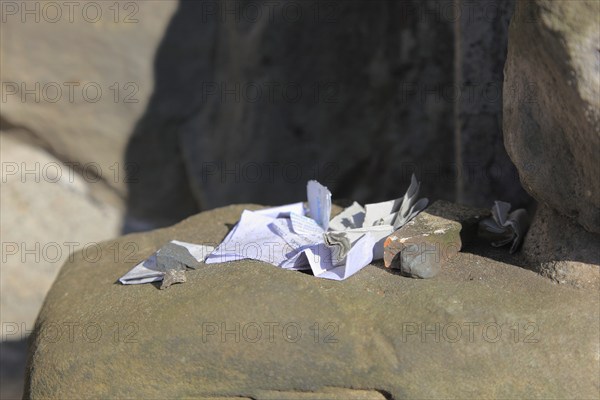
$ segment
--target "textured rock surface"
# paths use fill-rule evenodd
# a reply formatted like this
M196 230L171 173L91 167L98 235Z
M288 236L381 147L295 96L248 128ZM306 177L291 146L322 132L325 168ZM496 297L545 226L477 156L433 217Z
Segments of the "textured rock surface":
M576 221L590 231L600 233L600 164L597 159L600 152L600 84L598 39L600 35L600 2L594 0L584 1L563 1L536 0L519 3L520 9L510 26L509 47L505 71L504 98L504 137L508 153L517 167L525 189L540 202L547 204L564 215Z
M538 210L533 223L525 239L522 250L531 265L544 275L561 284L568 284L580 287L586 287L600 289L600 235L588 232L575 223L546 206L541 205Z
M133 265L171 239L200 243L218 243L238 218L244 206L232 206L197 215L173 227L142 234L129 235L102 245L104 258L94 263L86 262L81 253L63 267L42 309L31 349L27 395L33 398L72 398L244 396L254 398L294 398L335 397L323 393L337 392L341 399L362 396L366 398L482 398L597 398L600 390L599 343L599 300L596 292L555 285L531 271L469 253L461 253L433 280L414 280L390 273L380 265L370 265L345 282L321 280L299 272L284 271L263 263L250 261L210 265L188 273L188 282L161 292L154 284L125 287L114 282ZM133 254L123 253L116 261L109 249L129 244L137 248ZM257 340L257 326L262 327L262 336ZM316 322L319 326L319 336L315 339ZM266 324L273 327L272 336Z
M430 214L426 210L388 237L384 244L384 263L386 267L399 270L405 275L417 278L431 278L438 274L443 266L447 264L452 258L456 257L462 246L460 233L462 226L460 222Z

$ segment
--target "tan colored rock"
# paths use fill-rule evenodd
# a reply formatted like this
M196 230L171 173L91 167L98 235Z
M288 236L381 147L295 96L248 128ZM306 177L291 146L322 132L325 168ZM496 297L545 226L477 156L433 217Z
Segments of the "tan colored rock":
M0 235L2 239L2 269L0 277L0 312L2 328L2 340L19 340L25 338L31 330L44 298L61 266L68 258L71 252L86 249L88 261L98 258L98 242L117 236L119 232L123 210L118 197L99 182L87 179L42 150L19 141L14 136L1 133L0 138L0 156L2 160L2 189L0 193L1 214Z
M511 23L504 86L504 133L507 150L518 169L523 186L540 204L523 245L523 253L533 267L556 282L595 288L599 287L600 255L600 164L597 159L600 152L600 87L598 39L600 35L600 2L593 0L571 1L534 0L518 3Z
M104 180L124 194L126 189L125 174L125 148L136 123L143 113L154 90L153 58L168 23L178 4L174 1L82 2L15 2L2 2L2 68L0 72L3 96L1 113L4 120L13 125L25 128L43 141L60 159L92 166L99 170Z
M517 168L524 187L538 202L546 204L591 232L600 233L600 164L597 159L600 152L600 84L598 39L600 35L600 2L593 0L565 1L534 0L519 2L510 26L508 53L505 69L503 129L506 149Z
M209 265L187 272L188 283L162 291L152 284L125 286L114 281L169 240L175 239L196 243L214 244L221 241L244 208L257 206L232 206L199 214L170 228L127 236L101 244L103 251L128 244L136 251L116 259L107 255L94 264L86 261L80 252L64 266L47 297L31 347L26 394L28 398L134 398L231 397L268 398L319 398L400 398L467 397L480 398L595 398L599 395L598 333L600 329L600 300L595 291L558 286L534 272L473 254L459 253L434 280L416 280L389 273L384 267L371 265L344 282L331 281L253 261Z

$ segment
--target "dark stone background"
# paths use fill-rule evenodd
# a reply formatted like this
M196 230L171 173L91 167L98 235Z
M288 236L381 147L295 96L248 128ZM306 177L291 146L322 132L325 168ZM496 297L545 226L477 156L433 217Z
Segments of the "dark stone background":
M402 196L414 171L422 182L422 194L431 198L453 200L488 208L497 199L524 205L527 200L515 170L504 149L502 135L502 87L508 25L514 1L364 1L292 2L294 7L275 9L252 22L259 2L247 0L207 10L207 3L182 0L160 45L155 60L155 89L145 113L137 124L127 148L126 160L136 165L135 182L129 185L125 231L168 225L198 211L229 204L246 202L277 204L305 199L305 181L315 178L330 187L335 198L345 198L367 203Z

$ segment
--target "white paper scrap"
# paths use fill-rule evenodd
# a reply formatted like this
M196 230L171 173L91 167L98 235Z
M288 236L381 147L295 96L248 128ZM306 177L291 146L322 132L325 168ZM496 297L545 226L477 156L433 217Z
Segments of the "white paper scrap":
M311 269L315 277L336 280L342 280L351 276L374 260L383 259L383 243L388 236L420 212L427 204L427 199L418 199L419 184L413 175L410 186L403 198L362 206L355 202L331 220L331 191L316 181L309 181L307 185L308 217L302 202L254 211L244 210L240 219L217 248L176 241L172 243L184 246L197 261L209 264L249 259L261 261L286 269L294 270ZM124 284L144 283L162 280L165 273L160 270L157 259L159 251L137 265L119 280Z
M293 228L293 223L289 220L277 220L270 224L270 228L287 243L289 244L292 249L299 252L308 247L313 246L322 242L322 232L314 235L304 235L296 233Z
M135 266L118 280L124 285L132 284L140 284L164 280L163 279L165 272L159 270L156 258L157 252ZM215 248L211 246L195 244L173 240L170 242L185 247L197 261L202 262Z
M316 221L311 218L294 214L290 216L291 225L293 232L299 235L314 236L321 237L325 231L318 225Z
M369 264L372 260L372 249L374 245L374 238L368 232L356 241L344 259L340 260L332 259L332 251L323 243L304 250L313 273L315 277L336 280L343 280L351 276Z
M346 208L340 213L330 220L329 225L329 230L338 231L362 227L364 225L365 215L365 208L355 201L351 206Z
M316 221L319 226L324 230L327 230L331 214L332 203L331 200L331 192L324 186L314 180L310 180L307 185L307 197L310 215L311 218Z
M392 225L393 218L395 217L395 210L397 211L400 207L401 203L401 199L392 200L378 203L368 204L365 206L366 212L363 227L368 227L382 225Z
M411 179L411 183L404 196L398 199L366 205L365 219L363 227L383 225L392 225L395 230L399 229L413 218L428 205L428 198L416 199L419 193L420 185L413 173Z
M305 211L303 202L298 202L296 203L263 209L254 211L259 214L275 218L282 217L289 217L290 214L305 215Z
M269 228L289 245L289 252L284 255L288 258L288 260L278 265L285 269L300 270L311 269L303 252L307 248L315 245L321 242L320 236L305 236L296 234L293 230L291 221L288 219L278 219L269 225Z
M364 235L368 233L372 236L374 241L372 249L372 259L376 261L377 260L383 259L385 239L394 232L394 228L390 225L379 225L381 226L366 227L347 230L343 231L353 245Z
M279 219L260 214L249 210L244 210L239 222L234 229L218 247L207 258L205 262L208 264L242 260L243 259L252 259L266 262L278 266L290 265L290 255L296 254L294 250L278 233L273 230L271 224Z
M492 216L481 221L481 226L490 233L494 234L496 237L492 243L493 247L500 247L512 242L510 249L511 254L517 250L525 235L529 227L530 221L526 209L518 209L510 212L512 206L509 202L495 201L494 205L491 210Z
M411 177L411 183L402 200L401 208L397 213L392 223L395 229L396 230L405 225L420 212L426 208L429 202L427 198L422 198L417 200L420 188L420 184L417 180L414 174Z

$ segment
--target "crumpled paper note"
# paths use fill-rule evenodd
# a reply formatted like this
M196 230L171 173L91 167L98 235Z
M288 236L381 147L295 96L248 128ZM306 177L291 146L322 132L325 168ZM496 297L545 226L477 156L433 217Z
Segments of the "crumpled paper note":
M480 226L493 237L492 246L496 247L500 247L511 243L510 252L512 254L518 249L524 238L530 224L530 219L525 209L518 209L510 212L511 204L506 202L499 201L495 201L494 205L491 210L492 216L480 222Z

